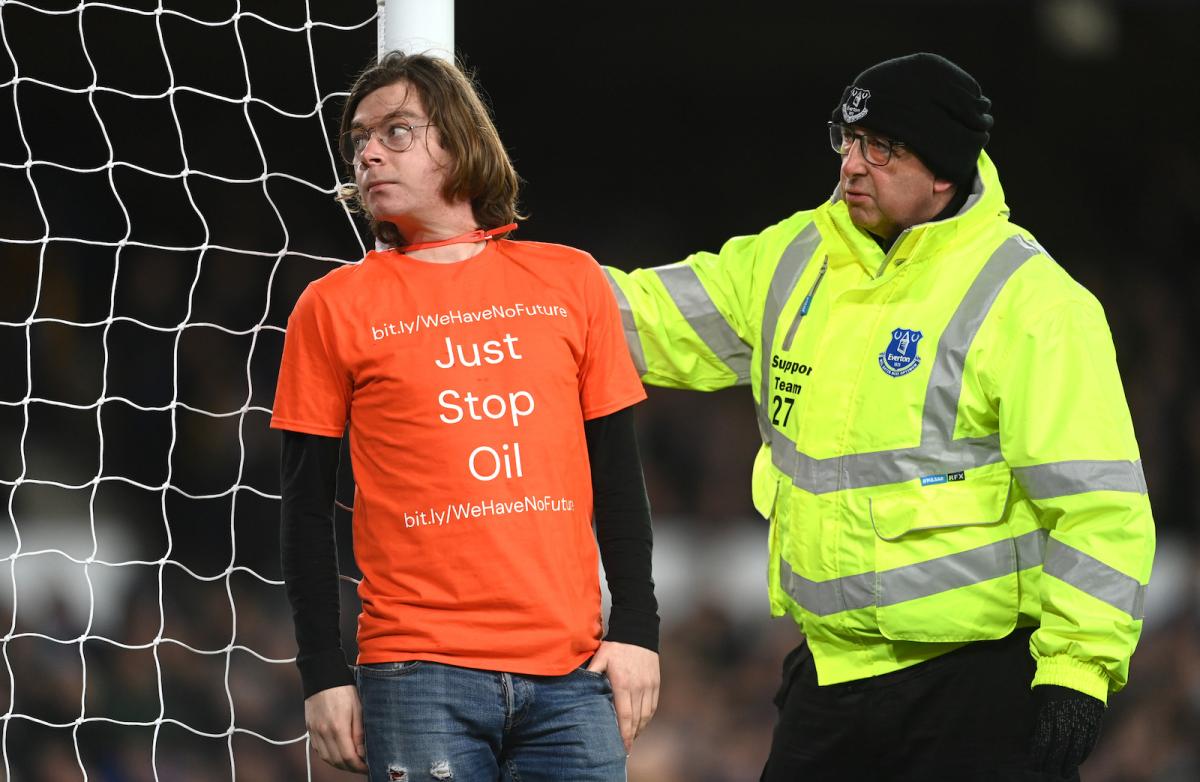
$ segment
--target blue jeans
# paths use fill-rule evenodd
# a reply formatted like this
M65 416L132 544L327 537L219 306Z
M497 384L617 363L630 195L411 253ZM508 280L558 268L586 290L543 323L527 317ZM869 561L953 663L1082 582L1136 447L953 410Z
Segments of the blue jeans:
M358 665L357 682L362 706L369 782L491 782L624 782L626 756L616 720L608 677L581 669L562 676L534 676L470 669L422 661Z

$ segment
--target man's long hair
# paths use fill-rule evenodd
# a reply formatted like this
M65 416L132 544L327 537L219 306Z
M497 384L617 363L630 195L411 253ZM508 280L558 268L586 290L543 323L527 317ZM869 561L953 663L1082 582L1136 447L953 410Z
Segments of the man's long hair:
M419 95L430 122L437 129L442 148L449 152L450 162L442 194L448 201L469 200L478 227L488 229L508 224L525 217L518 212L517 203L520 180L500 139L489 112L480 97L473 81L460 67L444 60L426 55L391 51L367 67L357 78L344 105L339 133L343 134L350 129L357 107L365 97L376 90L404 80ZM381 243L401 246L406 241L394 224L377 220L370 214L354 182L354 164L347 164L352 181L339 189L339 200L347 201L352 210L364 212L368 216L371 232Z

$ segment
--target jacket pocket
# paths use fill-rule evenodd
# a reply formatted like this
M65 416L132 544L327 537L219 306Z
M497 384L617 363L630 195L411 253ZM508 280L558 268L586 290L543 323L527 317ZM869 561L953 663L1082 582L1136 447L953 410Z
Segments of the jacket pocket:
M891 543L911 533L958 527L995 525L1003 522L1011 488L1011 473L1003 464L1004 470L992 466L964 473L951 473L952 479L926 485L906 484L904 489L868 499L871 522L877 537ZM940 480L946 476L928 476Z
M1016 547L1006 522L1010 499L1011 473L1004 464L998 464L961 474L944 481L909 484L902 490L869 499L868 507L875 538L877 585L877 620L881 633L889 639L931 642L949 642L993 639L1005 636L1015 627L1018 610Z

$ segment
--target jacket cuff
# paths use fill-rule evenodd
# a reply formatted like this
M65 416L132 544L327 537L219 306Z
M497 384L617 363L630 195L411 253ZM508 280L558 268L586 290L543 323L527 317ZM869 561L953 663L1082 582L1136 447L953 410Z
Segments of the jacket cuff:
M305 699L325 689L354 684L354 676L346 662L342 649L338 649L297 657L297 665L299 669Z
M1032 682L1032 686L1045 685L1054 685L1070 688L1093 697L1106 704L1109 691L1109 679L1101 666L1064 655L1038 658L1035 675Z

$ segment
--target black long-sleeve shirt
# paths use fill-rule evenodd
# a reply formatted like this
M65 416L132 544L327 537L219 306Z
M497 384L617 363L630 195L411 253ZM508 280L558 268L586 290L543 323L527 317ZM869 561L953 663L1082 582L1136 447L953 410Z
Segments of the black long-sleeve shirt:
M324 689L354 683L340 643L337 557L332 514L340 449L340 438L283 431L281 466L282 502L281 547L283 575L293 612L298 651L298 661L305 698ZM590 463L596 535L612 601L606 640L633 644L657 651L659 622L651 572L652 530L631 408L584 422Z

